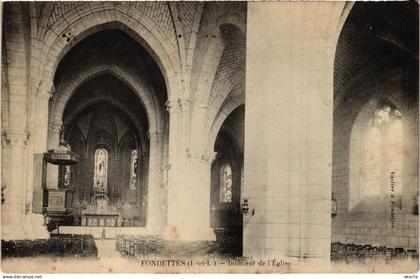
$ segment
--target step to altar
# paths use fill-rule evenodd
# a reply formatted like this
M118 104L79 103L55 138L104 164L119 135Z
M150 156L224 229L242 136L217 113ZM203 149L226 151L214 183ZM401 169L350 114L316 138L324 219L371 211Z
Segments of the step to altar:
M61 226L52 233L65 234L90 235L91 235L96 239L115 239L119 235L152 235L156 234L149 229L144 227L99 227L77 226Z

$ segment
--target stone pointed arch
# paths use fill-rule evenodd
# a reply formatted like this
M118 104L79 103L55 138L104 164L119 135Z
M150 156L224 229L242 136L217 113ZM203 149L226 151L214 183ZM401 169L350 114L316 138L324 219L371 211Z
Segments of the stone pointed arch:
M214 147L218 133L227 117L237 108L245 104L245 98L244 94L233 94L227 98L213 122L210 128L209 135L207 139L206 147L206 151L212 151Z
M64 17L55 22L49 31L46 32L41 52L42 56L39 70L41 74L42 83L48 88L53 82L56 69L61 59L75 44L90 35L99 31L110 29L118 29L123 31L129 35L144 47L153 58L161 70L165 80L168 93L168 98L172 98L176 99L179 91L179 87L178 77L180 74L180 65L178 52L172 44L168 43L168 38L155 26L154 22L138 13L134 13L127 5L119 5L111 10L103 8L99 10L88 12L82 16L78 15L78 19L69 24Z
M245 69L244 67L237 70L230 78L225 80L220 87L219 91L217 95L215 95L213 99L209 100L209 103L207 115L207 122L208 120L207 126L211 124L215 119L217 114L220 110L226 101L234 95L240 98L245 98Z
M123 112L125 111L125 114L130 121L132 123L136 130L136 136L138 136L140 141L136 143L143 149L141 150L147 150L148 146L148 142L147 138L146 133L138 123L136 123L136 116L131 113L132 112L126 112L124 106L116 102L109 98L101 97L88 102L79 107L74 111L73 116L68 119L68 123L71 123L78 115L80 113L87 108L95 105L99 103L106 103L111 105L115 107L119 110ZM85 142L88 139L84 139ZM135 138L136 140L137 142L137 138Z
M112 75L127 85L138 97L145 109L148 120L149 127L153 129L160 130L162 126L160 113L161 109L158 102L154 98L153 91L149 88L134 75L123 68L113 64L101 64L94 67L89 67L83 72L79 72L72 80L58 88L52 99L50 110L50 123L61 123L62 116L67 103L80 86L89 80L101 74L108 73Z
M246 39L246 22L244 17L236 13L231 13L220 16L217 20L213 33L213 37L207 39L206 47L204 48L202 56L203 58L200 66L198 66L199 75L197 79L196 90L198 95L193 98L203 105L207 105L210 93L213 83L225 46L220 34L220 28L224 25L231 25L236 27L244 36Z
M246 22L244 16L231 10L226 13L220 15L212 26L212 30L203 30L200 32L213 32L211 38L206 38L201 43L204 47L197 49L203 53L200 65L196 65L197 78L191 93L194 94L192 98L196 105L193 107L191 121L192 132L190 141L193 143L192 150L205 148L207 143L207 136L213 120L228 95L238 83L244 81L244 66L234 69L233 72L225 76L226 80L220 79L218 74L224 72L221 68L223 55L228 46L226 38L223 37L224 28L231 27L245 39L246 31ZM205 136L203 137L202 129L203 125L205 128ZM223 69L231 69L229 64ZM218 87L214 89L216 82ZM212 95L213 91L218 93ZM201 151L192 151L199 153Z

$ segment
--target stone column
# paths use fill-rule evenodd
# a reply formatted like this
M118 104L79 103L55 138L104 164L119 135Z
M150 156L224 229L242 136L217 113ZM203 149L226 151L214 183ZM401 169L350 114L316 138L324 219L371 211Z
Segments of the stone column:
M56 148L59 146L60 136L60 132L62 128L62 124L61 122L59 123L53 123L49 125L48 144L48 150ZM59 169L57 165L49 164L47 164L47 189L57 189L58 185Z
M154 232L159 233L162 231L164 224L163 208L162 207L161 201L163 193L161 183L161 171L160 171L162 143L162 133L155 131L149 131L148 136L150 144L148 188L148 203L147 218L146 225L147 223L147 228Z
M190 241L197 240L205 240L214 239L214 232L210 229L209 216L210 192L210 170L209 159L204 158L203 154L192 157L187 157L188 151L186 148L187 142L186 138L189 128L187 117L189 110L189 102L180 100L167 102L167 108L170 114L169 141L168 187L167 218L167 225L165 231L165 238L169 239Z
M25 239L26 236L24 228L25 218L25 209L26 191L24 175L25 171L24 167L25 155L25 150L28 138L28 134L24 132L5 131L5 139L10 149L9 168L9 182L5 191L6 202L2 207L2 239Z
M191 141L189 145L189 149L191 153L196 154L203 154L206 146L206 141L208 137L208 133L206 133L205 128L206 122L206 118L208 111L208 105L201 102L196 102L194 105L194 114L191 125Z
M244 196L249 198L249 208L255 208L255 215L244 219L244 256L264 255L268 257L273 256L282 256L298 260L309 259L329 262L331 235L331 171L332 147L333 81L334 59L336 43L340 31L336 29L345 3L334 2L310 3L277 2L264 4L248 3L247 48L245 138L245 177Z
M179 192L178 179L178 159L179 159L178 155L179 143L179 107L176 101L170 100L166 104L166 108L169 113L169 143L168 152L167 175L167 185L168 189L167 198L167 222L165 230L165 238L171 239L176 234L172 233L178 229L177 219L179 214L178 209L179 201L183 200L182 196Z
M36 214L32 213L33 185L34 181L33 179L34 175L33 171L34 165L34 154L41 154L47 151L48 133L48 123L49 101L52 93L53 87L50 87L50 91L44 88L40 92L32 98L33 104L32 114L30 118L32 139L27 151L28 176L27 187L27 197L26 201L29 206L26 216L26 224L25 226L28 237L33 239L40 238L48 238L49 234L44 224L44 218L42 214Z
M211 164L215 157L215 154L190 155L183 168L183 174L179 178L179 183L176 188L177 200L169 200L168 213L168 224L165 236L169 239L190 241L207 240L215 240L215 235L213 230L210 226L210 194L211 172Z
M23 13L21 5L10 5L7 10L5 23L7 28L4 29L5 43L3 47L7 50L7 55L4 60L7 64L7 75L8 97L8 130L2 130L3 136L3 140L2 145L6 145L8 150L8 180L7 187L4 192L6 201L2 206L2 239L21 239L25 238L24 224L25 220L25 205L27 189L26 186L27 171L26 166L26 147L29 136L28 125L28 74L27 70L29 66L26 59L27 47L25 35L27 25L24 21Z
M190 225L188 226L195 229L191 232L197 233L199 239L208 240L215 240L216 236L213 229L210 226L210 214L211 178L211 167L212 163L216 157L217 152L209 151L199 157L193 155L190 160L189 171L193 183L190 184L191 200L196 202L191 213L190 221L194 222L194 226Z
M146 172L149 173L149 162L148 155L149 155L148 151L144 150L140 153L140 170L139 172L140 176L138 176L139 182L139 187L138 192L141 198L141 202L142 206L141 211L141 217L147 220L148 212L148 208L147 210L148 205L147 198L146 194L148 190L147 188L148 182L148 178L145 174Z
M49 105L49 101L54 91L54 87L53 85L48 88L42 90L35 99L36 105L35 111L33 133L34 131L34 152L38 153L42 153L47 151L48 139L48 121ZM58 129L61 127L57 127ZM59 136L59 129L58 134Z
M182 142L181 143L181 151L184 147L188 146L188 142L190 133L190 100L188 99L180 99L178 103L179 103L179 110L181 127L180 128Z

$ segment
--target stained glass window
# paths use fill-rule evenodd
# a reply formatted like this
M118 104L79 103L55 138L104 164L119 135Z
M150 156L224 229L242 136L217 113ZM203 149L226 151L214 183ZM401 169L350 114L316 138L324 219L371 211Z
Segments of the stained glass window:
M97 192L106 192L107 188L107 181L108 159L108 153L106 149L101 148L96 150L95 155L95 159L94 180L94 188L95 188Z
M232 170L230 164L227 163L222 166L221 171L221 202L225 202L226 203L232 202Z
M130 167L130 188L132 189L136 189L137 180L138 162L138 154L137 150L132 150L131 154Z
M396 109L392 109L390 106L386 105L381 108L375 110L372 118L365 132L364 139L364 158L361 171L362 175L362 181L361 196L375 196L387 194L388 190L380 186L382 185L391 185L388 182L390 176L392 176L394 185L397 177L401 177L402 163L402 128L401 113ZM392 192L400 192L400 187L395 187Z

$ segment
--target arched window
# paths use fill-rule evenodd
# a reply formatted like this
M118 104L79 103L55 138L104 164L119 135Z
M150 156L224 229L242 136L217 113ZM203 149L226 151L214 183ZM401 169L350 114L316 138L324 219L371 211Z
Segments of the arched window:
M225 163L227 164L222 165L220 177L220 186L221 192L220 190L221 196L221 202L225 203L229 203L232 202L232 171L231 167L229 163Z
M402 138L403 132L401 116L400 112L394 107L388 104L379 106L377 102L371 102L367 108L362 109L357 118L354 126L352 132L350 156L350 200L349 205L351 209L363 199L367 197L380 198L388 196L392 198L396 195L400 195L402 191L402 166L403 142Z
M137 180L138 164L138 153L136 149L134 151L133 149L131 153L130 166L130 189L136 189Z
M101 148L96 150L95 154L95 158L94 179L94 188L95 188L97 192L106 192L107 190L107 182L108 160L108 153L106 149Z

